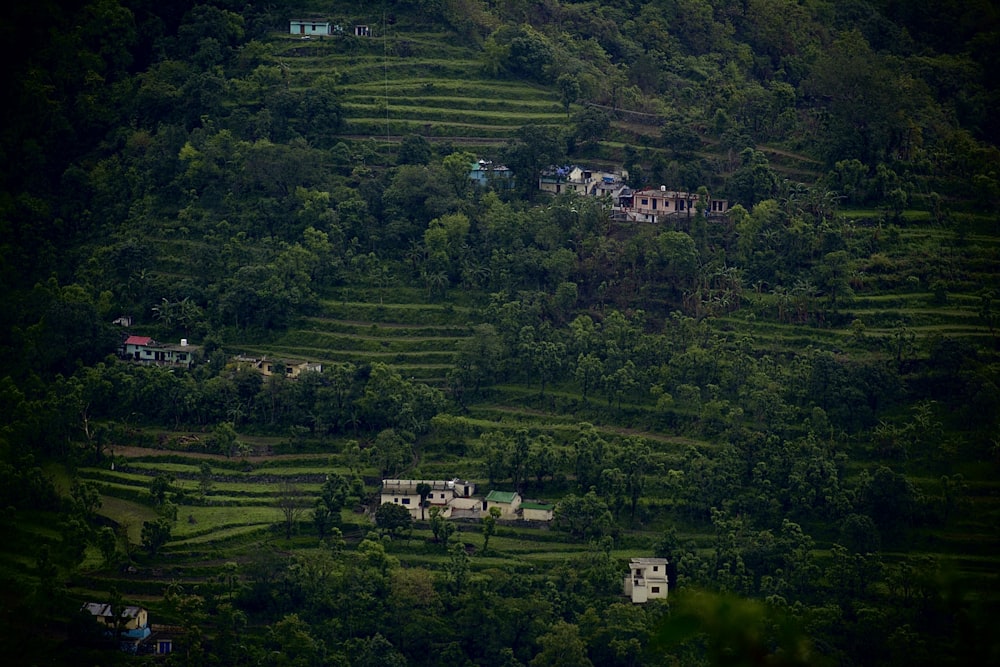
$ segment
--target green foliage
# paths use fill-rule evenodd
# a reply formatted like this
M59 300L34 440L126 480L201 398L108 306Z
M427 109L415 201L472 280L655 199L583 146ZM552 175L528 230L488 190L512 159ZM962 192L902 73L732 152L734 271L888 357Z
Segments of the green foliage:
M151 557L156 556L159 551L170 539L172 531L172 521L166 518L161 518L154 521L144 521L142 525L141 537L142 545Z
M376 525L382 530L392 534L401 533L409 529L412 524L412 517L408 509L398 504L390 503L383 503L376 512L375 517Z

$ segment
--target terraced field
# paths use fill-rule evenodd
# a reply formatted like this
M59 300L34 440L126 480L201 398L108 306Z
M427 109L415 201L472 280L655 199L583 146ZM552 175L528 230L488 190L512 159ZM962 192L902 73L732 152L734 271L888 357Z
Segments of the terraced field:
M386 41L379 39L336 38L305 46L295 39L279 41L275 56L288 71L294 88L306 89L318 77L336 72L341 85L342 103L347 119L344 134L356 138L372 137L394 143L407 134L418 134L427 138L447 139L457 148L474 148L501 144L523 125L563 125L566 120L566 113L553 89L526 83L493 79L484 75L477 52L467 46L452 43L454 37L444 33L414 31L390 35Z
M441 384L447 372L453 365L458 344L472 334L470 326L476 322L476 316L471 308L414 303L374 303L359 301L352 302L327 300L322 303L322 315L303 319L298 325L265 344L243 345L244 353L331 363L348 362L359 364L380 361L407 377L412 377L431 384Z

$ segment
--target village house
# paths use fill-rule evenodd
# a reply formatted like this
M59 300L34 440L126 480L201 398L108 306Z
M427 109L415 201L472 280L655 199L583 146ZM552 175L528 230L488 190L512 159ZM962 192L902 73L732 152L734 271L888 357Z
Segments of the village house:
M497 190L508 190L512 188L514 184L513 174L509 168L486 160L481 159L472 163L470 168L469 177L472 184L478 187L491 188Z
M149 337L131 335L125 338L119 351L120 357L132 362L189 368L194 363L196 355L202 349L198 346L189 345L187 339L181 339L179 345L160 343Z
M248 368L259 372L266 377L277 374L281 374L290 379L295 379L305 372L314 372L321 373L323 369L322 364L317 362L285 360L240 356L236 356L233 360L238 368Z
M521 518L526 521L549 522L553 520L554 516L554 506L550 504L535 502L524 501L520 505Z
M584 196L600 197L606 195L614 197L624 187L627 174L621 173L599 171L577 166L552 167L541 173L538 186L541 191L553 194L560 194L564 192L571 192Z
M667 562L666 558L631 558L629 565L629 574L623 579L623 593L629 597L633 603L644 603L652 599L666 599L668 591Z
M692 216L697 209L700 197L696 193L668 190L665 185L657 189L645 189L634 191L621 191L617 196L616 219L626 221L658 223L671 216ZM721 215L730 209L730 202L709 197L705 203L705 215Z
M483 501L482 508L484 513L488 513L491 508L495 507L499 509L501 513L499 518L503 520L516 520L518 517L518 510L522 501L521 496L516 492L507 492L492 490Z
M148 618L148 613L145 608L137 606L126 606L120 610L121 624L118 637L121 650L133 653L137 652L139 647L151 634ZM106 635L110 636L114 634L116 629L116 619L110 604L95 602L87 602L81 607L81 611L85 611L91 614L103 628Z
M292 19L290 22L290 34L294 35L309 36L328 36L333 34L331 23L327 21L323 21L315 19Z
M473 496L476 488L474 483L457 479L448 481L440 480L405 480L383 479L380 497L380 504L393 503L407 508L414 519L421 518L421 498L418 487L423 484L430 486L430 492L427 497L427 507L440 507L443 517L450 518L454 510L474 510L479 503Z

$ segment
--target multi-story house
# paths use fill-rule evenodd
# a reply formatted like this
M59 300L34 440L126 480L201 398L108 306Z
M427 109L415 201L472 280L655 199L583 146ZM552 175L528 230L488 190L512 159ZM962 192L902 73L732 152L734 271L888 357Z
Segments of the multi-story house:
M624 578L623 587L624 594L629 597L633 603L644 603L652 599L662 599L667 597L668 591L667 560L663 558L631 558L629 565L629 574Z
M665 185L657 189L645 189L634 191L623 191L619 193L616 210L620 219L630 221L658 223L671 216L691 216L695 214L700 198L696 193L668 190ZM720 215L728 211L731 205L727 200L708 198L704 203L706 215Z

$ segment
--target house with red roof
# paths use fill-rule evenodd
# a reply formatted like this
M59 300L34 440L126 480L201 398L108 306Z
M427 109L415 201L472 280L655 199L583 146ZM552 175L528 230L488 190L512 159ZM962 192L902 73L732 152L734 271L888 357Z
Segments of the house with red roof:
M189 368L194 362L196 356L201 350L200 346L189 345L187 339L181 339L179 345L160 343L150 337L129 335L123 342L119 355L124 359L133 362Z

